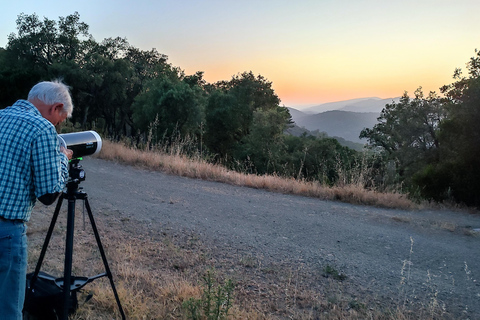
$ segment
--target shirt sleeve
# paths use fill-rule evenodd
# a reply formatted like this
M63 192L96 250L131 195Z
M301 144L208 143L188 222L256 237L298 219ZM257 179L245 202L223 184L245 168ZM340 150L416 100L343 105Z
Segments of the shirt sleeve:
M68 158L61 152L56 132L53 126L47 130L42 130L37 136L33 143L31 155L32 171L35 195L37 198L48 193L62 192L68 177Z

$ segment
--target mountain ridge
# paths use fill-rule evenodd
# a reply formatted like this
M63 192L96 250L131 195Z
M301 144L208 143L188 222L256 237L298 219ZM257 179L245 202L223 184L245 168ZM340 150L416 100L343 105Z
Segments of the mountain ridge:
M384 99L373 97L368 97L327 103L300 110L298 109L287 107L291 115L294 122L299 128L303 128L311 132L317 131L324 132L331 137L339 137L352 142L365 144L367 140L359 138L361 131L366 128L371 128L378 123L378 118L386 104L397 103L401 97Z
M292 119L299 127L303 127L310 131L316 131L325 132L332 137L337 136L349 141L360 143L367 143L364 139L359 139L360 132L365 128L371 128L378 122L377 119L380 115L380 113L372 112L366 112L362 113L356 112L337 110L333 110L315 114L306 114L303 116L298 112Z
M325 103L313 106L306 108L301 108L289 107L289 108L297 110L307 114L315 114L335 110L339 110L357 112L376 112L380 113L386 104L390 104L393 102L399 103L400 97L382 99L377 97L368 97L364 98L360 98Z

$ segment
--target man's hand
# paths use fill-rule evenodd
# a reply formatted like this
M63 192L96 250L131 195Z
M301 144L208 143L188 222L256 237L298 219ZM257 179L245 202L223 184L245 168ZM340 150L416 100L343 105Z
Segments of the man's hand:
M66 147L61 146L60 149L60 151L66 155L69 160L71 159L73 155L73 151L69 149L64 148Z

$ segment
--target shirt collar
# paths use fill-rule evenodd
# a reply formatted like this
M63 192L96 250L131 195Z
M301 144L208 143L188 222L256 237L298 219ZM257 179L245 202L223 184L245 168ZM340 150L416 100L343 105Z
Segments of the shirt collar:
M12 106L17 107L26 110L26 111L34 113L37 116L42 116L39 110L30 102L26 100L21 100L23 99L19 100Z

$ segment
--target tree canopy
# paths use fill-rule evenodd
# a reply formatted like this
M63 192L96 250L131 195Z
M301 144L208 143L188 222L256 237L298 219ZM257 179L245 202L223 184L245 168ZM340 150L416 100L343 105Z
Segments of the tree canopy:
M468 76L464 77L459 69L455 70L453 83L440 88L445 97L440 97L432 92L425 98L420 87L415 93L415 99L410 99L406 93L399 102L386 106L378 119L379 123L372 128L363 130L360 136L367 138L371 146L379 148L388 155L387 159L396 161L400 179L412 193L417 193L426 198L438 201L451 200L477 206L480 205L480 173L479 169L480 161L480 54L477 50L475 55L467 64Z
M250 71L239 73L226 80L210 84L205 81L202 70L188 76L179 68L168 63L168 57L154 49L144 51L131 46L125 38L117 37L103 39L99 43L89 32L89 26L81 21L79 12L56 20L21 13L17 19L17 32L9 35L7 47L0 49L0 85L5 89L0 92L0 107L5 107L26 96L31 87L39 81L60 78L71 87L75 107L71 123L79 129L95 129L111 139L124 139L136 144L151 147L161 143L171 146L180 137L190 139L193 149L212 160L235 169L260 174L274 174L309 180L316 180L330 185L342 183L362 162L371 176L363 181L365 187L378 188L399 184L412 195L437 201L452 200L476 206L480 205L480 69L480 52L467 63L467 76L463 76L459 69L454 72L454 82L441 88L442 97L433 92L425 95L420 87L411 99L406 91L399 102L386 105L373 128L365 128L359 136L368 139L370 150L362 154L340 145L335 139L307 134L297 137L285 133L292 123L289 111L284 107L267 79Z

